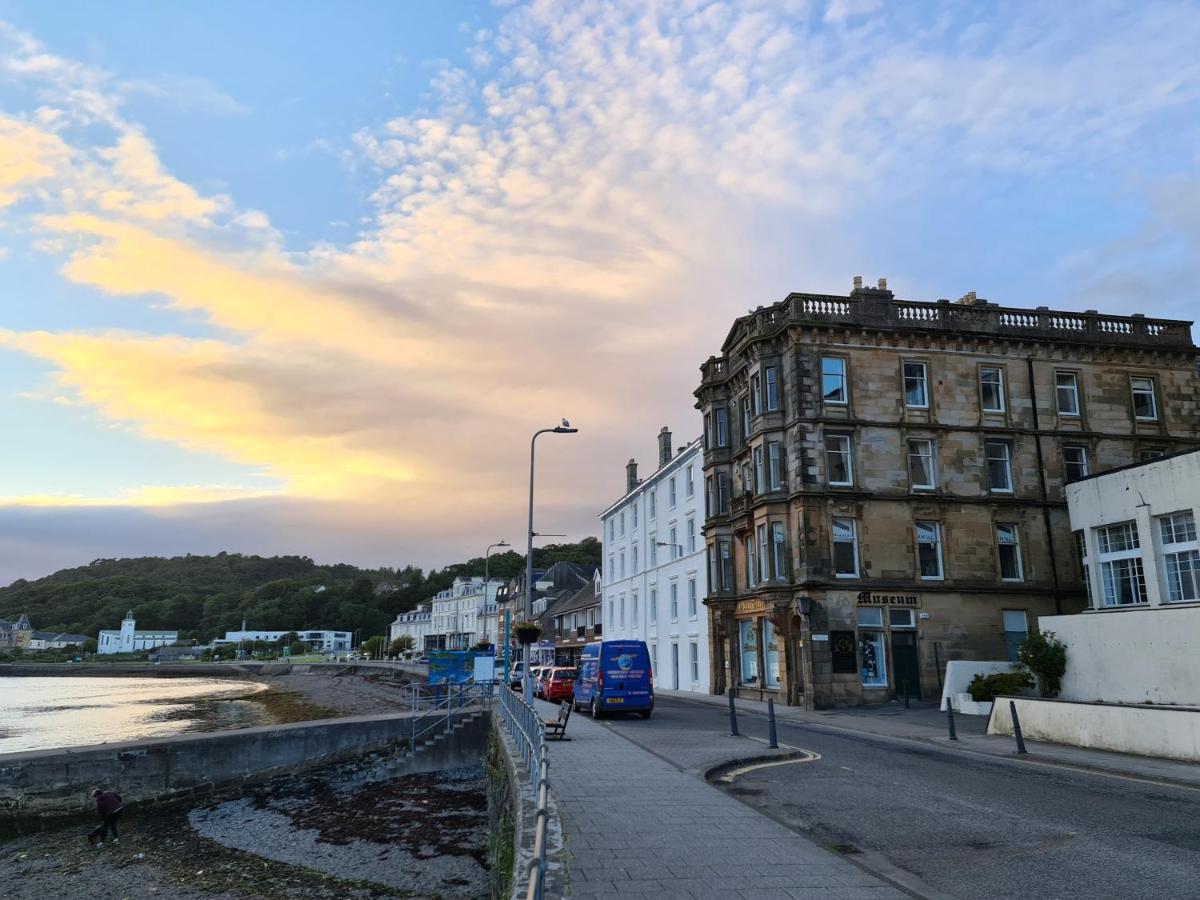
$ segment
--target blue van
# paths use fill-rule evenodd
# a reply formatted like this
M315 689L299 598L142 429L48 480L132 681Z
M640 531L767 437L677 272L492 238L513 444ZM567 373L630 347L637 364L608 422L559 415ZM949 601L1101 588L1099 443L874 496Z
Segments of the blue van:
M645 641L614 640L589 643L582 651L575 683L573 704L576 711L587 707L595 719L607 712L624 711L637 712L644 718L649 718L653 710L654 700L651 665Z

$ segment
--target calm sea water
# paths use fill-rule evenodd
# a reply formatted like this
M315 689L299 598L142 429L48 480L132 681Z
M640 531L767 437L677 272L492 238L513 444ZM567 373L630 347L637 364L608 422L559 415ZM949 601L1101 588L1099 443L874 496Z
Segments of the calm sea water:
M0 753L141 739L187 732L253 725L268 721L259 703L236 699L267 689L263 684L211 678L61 677L0 677Z

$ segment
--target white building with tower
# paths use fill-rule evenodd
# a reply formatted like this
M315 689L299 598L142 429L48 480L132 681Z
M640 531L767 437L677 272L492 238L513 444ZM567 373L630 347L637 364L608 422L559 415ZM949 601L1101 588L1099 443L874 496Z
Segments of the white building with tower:
M178 640L178 632L161 630L137 630L133 612L130 608L121 624L120 630L103 630L99 632L97 653L102 654L114 654L139 652L173 644Z
M638 478L635 459L627 464L625 495L601 514L603 542L603 581L602 616L604 640L637 639L648 643L656 689L706 693L709 686L708 614L702 602L708 591L704 541L700 530L705 519L701 440L697 438L673 451L671 432L664 426L659 435L658 468L644 480Z

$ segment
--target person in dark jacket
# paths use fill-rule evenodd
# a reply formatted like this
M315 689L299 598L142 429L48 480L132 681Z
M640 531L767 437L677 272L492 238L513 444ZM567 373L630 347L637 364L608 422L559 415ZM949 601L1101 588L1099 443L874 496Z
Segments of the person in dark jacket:
M123 801L121 795L115 790L104 790L97 788L92 793L101 822L88 836L89 843L98 847L102 846L110 831L112 835L112 843L118 843L117 822L123 810Z

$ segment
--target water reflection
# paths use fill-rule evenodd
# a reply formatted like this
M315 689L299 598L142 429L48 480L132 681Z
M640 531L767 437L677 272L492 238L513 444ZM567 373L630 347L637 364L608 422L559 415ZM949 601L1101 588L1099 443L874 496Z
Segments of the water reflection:
M240 699L267 689L265 685L242 681L208 678L70 677L0 677L0 753L140 739L264 723L268 719L259 703Z

